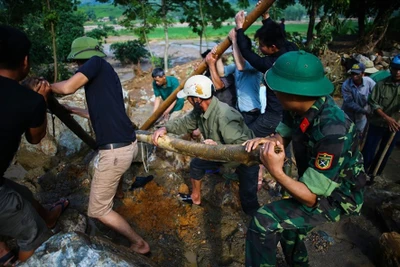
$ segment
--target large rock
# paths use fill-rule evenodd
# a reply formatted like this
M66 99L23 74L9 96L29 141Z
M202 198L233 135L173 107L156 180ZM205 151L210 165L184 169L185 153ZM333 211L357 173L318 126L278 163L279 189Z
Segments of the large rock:
M33 256L24 263L18 266L30 266L35 267L39 266L46 267L51 267L55 266L59 267L68 266L121 266L134 267L157 266L147 258L139 254L133 252L125 247L116 245L103 238L97 237L90 237L82 233L76 232L71 232L64 234L57 234L41 245L35 252Z
M379 240L381 246L382 252L382 266L394 267L395 266L400 266L400 234L396 232L391 232L389 233L383 233Z

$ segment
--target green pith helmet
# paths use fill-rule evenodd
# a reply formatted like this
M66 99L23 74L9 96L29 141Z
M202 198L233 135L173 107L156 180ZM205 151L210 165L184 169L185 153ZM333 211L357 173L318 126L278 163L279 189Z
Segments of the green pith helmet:
M334 87L328 78L325 77L323 65L317 57L304 51L300 50L301 51L294 51L288 52L279 57L270 70L265 73L264 78L268 86L274 91L303 96L315 96L315 97L327 95L333 93Z
M101 51L100 48L98 41L96 39L88 37L80 37L75 39L72 43L71 47L71 51L68 56L67 59L71 60L82 59L88 59L92 57L93 56L105 57L107 55Z

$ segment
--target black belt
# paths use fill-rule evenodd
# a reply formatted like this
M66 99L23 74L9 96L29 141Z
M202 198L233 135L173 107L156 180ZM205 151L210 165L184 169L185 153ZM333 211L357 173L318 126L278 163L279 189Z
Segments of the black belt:
M127 143L112 143L103 145L98 147L99 150L105 150L121 148L132 144L131 142Z

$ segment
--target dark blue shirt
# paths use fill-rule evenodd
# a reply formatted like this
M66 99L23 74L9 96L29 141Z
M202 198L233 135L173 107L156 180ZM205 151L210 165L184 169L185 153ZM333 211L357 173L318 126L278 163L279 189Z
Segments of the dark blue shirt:
M122 87L119 78L117 74L109 63L98 56L94 56L82 65L77 72L80 72L87 77L89 81L85 86L86 101L87 101L90 118L96 137L97 146L114 143L132 142L136 140L135 132L132 123L126 113L123 98Z

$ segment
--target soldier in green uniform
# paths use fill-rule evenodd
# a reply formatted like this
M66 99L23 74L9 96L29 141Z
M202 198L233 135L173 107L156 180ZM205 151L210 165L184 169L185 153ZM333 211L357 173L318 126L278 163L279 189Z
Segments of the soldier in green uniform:
M275 136L250 140L245 143L247 152L257 148L261 144L260 159L273 177L291 194L292 198L273 202L260 208L253 218L247 231L246 244L246 266L276 266L276 245L280 240L288 265L308 265L308 258L304 238L314 226L328 222L336 222L344 215L359 214L363 203L363 190L366 179L363 167L362 155L359 151L358 140L355 125L335 103L329 95L333 90L333 85L324 75L324 69L319 59L313 55L302 51L293 51L282 55L265 75L266 84L274 91L285 109L283 121L277 126ZM299 177L298 181L286 175L282 169L285 155L282 151L291 139L297 164Z

